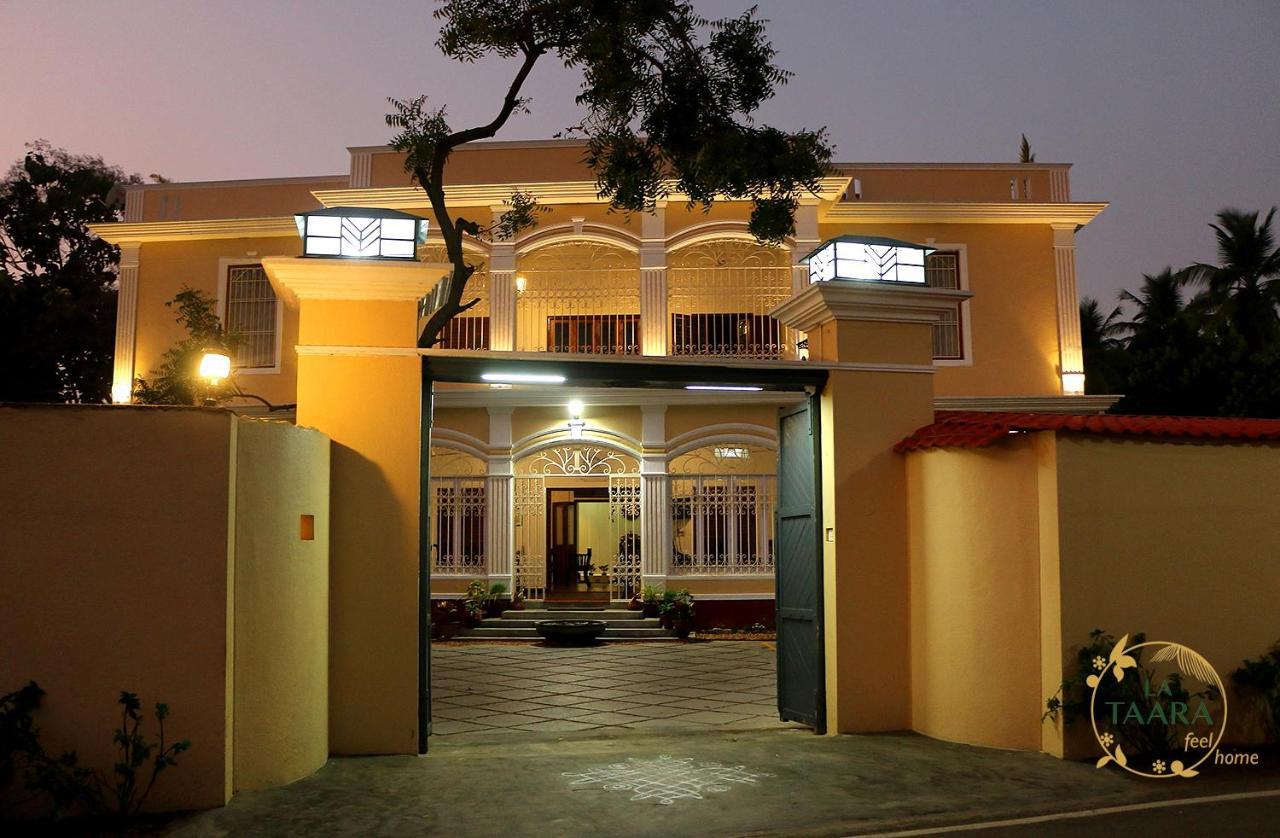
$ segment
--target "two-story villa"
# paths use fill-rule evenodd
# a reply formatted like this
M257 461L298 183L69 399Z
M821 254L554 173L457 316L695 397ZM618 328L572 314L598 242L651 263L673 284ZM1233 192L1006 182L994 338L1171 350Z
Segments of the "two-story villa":
M1074 257L1075 233L1106 205L1071 201L1067 164L840 164L798 211L795 237L779 247L762 247L747 233L745 203L719 202L708 212L673 199L646 215L614 214L600 198L575 141L478 143L455 152L446 171L452 209L485 224L515 187L531 191L548 209L537 227L513 240L470 241L469 255L479 267L467 291L480 302L450 324L439 352L589 355L602 360L658 357L795 365L807 357L804 336L778 323L769 313L810 283L804 257L825 241L841 236L890 238L927 247L926 285L973 292L933 326L934 390L938 406L973 409L1096 410L1106 402L1084 396ZM438 385L430 441L431 594L455 596L475 577L503 583L530 598L630 598L645 584L691 589L704 613L740 625L772 612L778 407L804 395L746 390L579 390L533 384ZM271 265L303 253L294 214L324 207L381 207L430 216L423 192L410 184L401 155L384 147L356 147L348 174L327 177L137 185L127 192L124 222L96 227L96 232L122 249L113 399L128 402L136 377L150 374L167 348L184 336L166 305L184 285L215 295L225 327L241 336L234 367L241 388L276 403L299 402L299 358L319 351L300 319L300 300L322 297L332 319L368 298L355 279L323 290ZM353 342L376 351L415 353L412 322L399 331L372 327ZM423 263L444 263L443 248L433 230L417 253ZM369 421L391 426L399 420L371 403Z

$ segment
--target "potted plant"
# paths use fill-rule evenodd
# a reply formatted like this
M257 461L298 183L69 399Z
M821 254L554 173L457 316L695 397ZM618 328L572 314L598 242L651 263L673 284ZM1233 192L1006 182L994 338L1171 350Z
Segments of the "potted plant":
M660 623L663 628L671 628L674 614L676 595L675 590L665 590L657 603L658 615L660 619Z
M692 631L693 627L694 607L693 596L686 588L676 592L670 607L670 626L680 639L687 639Z
M487 597L485 601L485 615L489 617L496 617L500 616L507 606L506 597L507 588L504 584L499 582L492 585L489 589Z
M642 604L642 615L647 618L659 616L660 593L655 587L649 586L645 586L639 597Z
M448 601L434 601L431 607L431 626L433 639L444 640L450 640L456 635L460 627L461 617L453 603Z
M518 590L512 593L510 601L510 610L524 610L525 606L525 596Z
M474 580L467 585L462 604L466 624L472 627L479 625L485 614L487 602L489 598L489 590L488 583L483 580Z

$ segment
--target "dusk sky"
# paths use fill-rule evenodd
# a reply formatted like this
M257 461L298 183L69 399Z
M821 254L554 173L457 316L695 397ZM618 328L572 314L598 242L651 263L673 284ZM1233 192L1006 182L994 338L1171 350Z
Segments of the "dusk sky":
M783 65L796 76L760 118L786 128L828 126L840 161L1015 161L1020 131L1027 133L1040 162L1072 162L1072 198L1110 201L1113 205L1078 237L1080 292L1112 301L1118 288L1137 285L1142 273L1215 256L1208 222L1223 205L1262 210L1280 202L1280 2L1063 2L975 0L968 2L758 0ZM188 181L346 173L346 146L385 143L385 97L425 94L448 106L455 126L489 119L513 69L499 60L466 67L445 60L435 49L434 4L423 0L226 0L194 2L187 0L0 0L0 58L6 73L0 92L0 160L20 158L25 142L41 137L74 152L98 154L130 171ZM574 121L577 77L545 59L531 80L532 113L515 118L499 139L544 138ZM735 14L749 0L697 0L696 7L709 16Z

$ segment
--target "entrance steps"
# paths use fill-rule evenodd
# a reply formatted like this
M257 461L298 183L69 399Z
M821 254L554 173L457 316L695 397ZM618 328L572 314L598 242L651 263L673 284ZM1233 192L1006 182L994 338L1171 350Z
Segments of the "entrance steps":
M500 639L539 639L535 625L542 620L601 620L607 624L601 640L638 640L659 641L676 639L672 631L662 628L658 618L644 618L639 611L583 604L532 603L530 607L520 610L508 610L499 617L484 619L478 627L461 630L455 639L495 640Z

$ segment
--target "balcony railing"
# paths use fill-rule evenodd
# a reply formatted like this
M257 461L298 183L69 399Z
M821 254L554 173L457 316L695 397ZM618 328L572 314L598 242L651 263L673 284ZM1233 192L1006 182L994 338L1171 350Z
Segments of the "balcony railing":
M791 269L787 267L681 267L668 269L668 303L670 314L670 355L723 356L769 359L794 357L796 336L767 313L791 296Z

